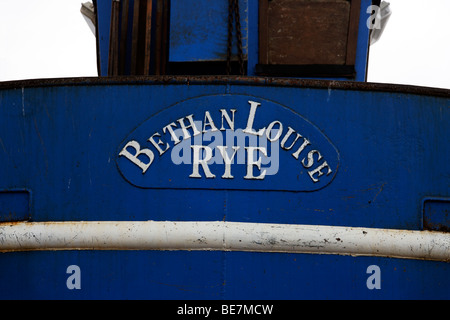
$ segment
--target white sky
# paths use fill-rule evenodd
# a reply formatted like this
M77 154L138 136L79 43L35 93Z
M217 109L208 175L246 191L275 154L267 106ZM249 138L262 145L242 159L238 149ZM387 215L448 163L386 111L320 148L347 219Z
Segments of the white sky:
M408 84L433 87L450 88L450 24L448 18L450 11L450 0L389 0L392 14L380 41L371 46L368 78L368 82L378 82Z
M81 3L88 0L0 0L0 81L39 78L97 76L95 38L80 12ZM450 0L390 0L392 15L381 39L371 47L368 82L396 83L446 88L450 88L450 26L448 19L450 8Z
M97 76L96 61L96 46L95 37L88 26L80 11L82 0L0 0L0 81L37 78L93 76Z

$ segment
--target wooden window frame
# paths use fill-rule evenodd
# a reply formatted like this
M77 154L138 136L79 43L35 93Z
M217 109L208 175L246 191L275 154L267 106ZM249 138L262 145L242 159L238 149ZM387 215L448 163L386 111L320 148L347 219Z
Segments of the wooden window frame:
M349 25L347 35L347 43L345 64L341 65L303 65L273 64L269 64L269 54L268 49L269 47L268 4L270 0L259 0L259 62L256 66L256 73L259 75L271 76L324 77L338 77L355 78L355 68L358 36L361 4L361 0L348 0L350 3L350 10Z

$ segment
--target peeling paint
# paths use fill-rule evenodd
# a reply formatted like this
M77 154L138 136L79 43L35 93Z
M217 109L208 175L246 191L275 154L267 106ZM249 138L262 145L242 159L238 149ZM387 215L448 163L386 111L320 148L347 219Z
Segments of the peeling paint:
M289 225L254 223L228 222L219 221L213 222L170 222L144 221L140 222L110 221L82 222L36 222L6 223L0 224L0 252L36 250L203 250L296 253L349 255L354 256L377 256L425 260L450 261L450 234L437 232L343 227L310 225Z

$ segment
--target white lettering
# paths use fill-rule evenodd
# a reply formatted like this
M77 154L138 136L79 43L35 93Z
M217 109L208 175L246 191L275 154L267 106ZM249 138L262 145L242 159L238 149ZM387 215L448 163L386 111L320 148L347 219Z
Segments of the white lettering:
M222 179L234 179L231 169L233 163L246 164L246 174L243 179L252 180L264 180L266 175L274 175L278 173L280 148L287 151L297 150L291 154L297 160L302 159L301 163L314 183L318 182L320 177L330 175L332 171L328 163L317 149L311 151L311 142L289 126L285 126L280 120L274 120L261 129L254 130L256 112L261 103L249 100L249 112L245 130L239 128L235 130L235 117L236 109L220 109L221 117L221 124L220 131L214 121L210 111L205 111L203 121L194 121L193 114L183 117L163 127L162 131L166 136L157 131L146 140L155 148L141 148L140 144L134 140L129 141L119 153L119 157L124 156L143 171L144 175L153 162L155 157L156 149L160 157L172 147L171 154L172 162L176 165L183 163L190 164L193 159L192 173L188 177L193 178L216 178L209 168L211 164L225 164ZM167 131L174 143L167 143L168 139ZM209 146L204 146L206 140L210 142ZM200 174L200 165L205 173ZM282 131L287 127L287 132ZM255 166L259 170L258 174Z
M202 133L206 133L206 126L210 126L211 130L211 132L218 131L218 130L213 121L209 112L210 111L206 111L205 114L203 129Z
M224 315L251 315L272 314L273 309L273 305L246 305L236 304L238 305L230 304L223 304L221 310L221 314Z
M144 174L150 166L154 159L154 153L149 149L142 149L141 151L139 143L133 140L133 141L128 142L119 154L119 156L124 156L140 168L142 169L142 173ZM146 155L149 161L146 163L137 158L141 155ZM135 149L135 153L134 155L130 153L127 149L127 148L131 147Z
M317 161L319 162L322 158L322 156L318 150L313 150L309 152L307 156L308 160L308 161L305 165L305 157L302 161L302 163L305 168L311 168L314 163L314 154L316 153L318 154L318 158Z
M317 172L318 173L317 177L320 177L325 173L321 171L321 170L327 167L328 167L328 171L326 175L328 176L328 175L332 173L332 171L329 167L328 163L325 161L324 163L317 168L313 170L308 172L309 175L313 182L315 183L319 181L319 179L314 178L314 176Z
M199 172L199 165L201 165L206 176L206 178L215 178L215 175L211 173L211 172L207 163L212 157L212 150L211 148L207 146L198 145L194 145L190 147L193 149L193 171L191 175L188 177L195 178L200 178L202 177ZM205 156L203 160L200 160L200 150L203 150L201 149L205 150Z
M167 142L166 147L163 151L159 145L165 144L160 140L162 139L158 139L158 142L155 142L154 137L156 136L160 137L161 135L157 132L151 136L151 137L147 140L152 143L152 144L158 151L161 157L169 148L169 144Z
M261 157L260 159L259 157L257 161L254 160L254 151L260 151L265 155L263 156L267 156L267 153L265 148L259 147L244 147L247 151L247 173L244 179L257 180L263 180L266 174L266 170L263 170L261 174L260 175L255 177L253 174L253 167L256 166L260 171L261 169Z
M288 131L282 140L280 144L281 148L288 151L289 150L294 146L298 139L302 137L301 135L297 133L296 137L292 144L288 147L285 147L285 145L291 135L291 134L295 132L295 130L290 127L288 127ZM297 158L298 160L298 155Z
M310 145L310 141L305 138L304 137L304 141L303 143L299 148L294 154L292 154L295 159L298 159L300 154L306 147L306 146Z
M283 128L283 126L281 122L279 121L272 121L274 122L270 123L268 127L267 126L266 135L267 139L271 142L274 142L278 140L282 134ZM276 123L277 124L279 125L279 129L278 129L276 134L274 138L272 138L272 131L273 127Z
M191 137L187 129L190 128L192 128L194 133L193 136L195 136L201 133L197 128L194 122L193 118L193 114L190 115L185 117L186 118L189 120L190 123L187 127L184 123L184 118L179 119L177 120L179 123L184 135L184 139L187 139Z
M170 135L171 135L172 139L175 143L175 145L179 143L180 141L180 140L172 128L173 127L174 127L176 128L176 124L173 122L168 125L164 127L163 128L163 133L166 133L166 131L169 131Z
M233 132L234 130L234 122L236 109L231 109L232 115L232 119L230 119L230 117L228 114L225 109L220 109L222 117L222 125L220 130L222 131L225 130L224 125L224 117L227 122L229 127Z
M255 132L253 128L253 124L256 112L257 107L258 107L262 104L252 101L247 101L249 102L251 106L247 123L247 126L245 130L242 131L245 133L246 133L254 135L262 136L265 130L265 128L260 129L258 132Z
M228 156L227 151L227 147L225 146L217 146L217 148L222 156L224 160L225 164L225 171L223 176L222 177L222 178L227 179L231 179L235 178L231 175L231 164L236 154L240 147L233 146L232 148L234 151L230 159Z
M210 314L211 310L212 307L191 307L186 305L188 304L185 304L184 307L178 307L177 314L180 315L204 315L205 318L208 318Z

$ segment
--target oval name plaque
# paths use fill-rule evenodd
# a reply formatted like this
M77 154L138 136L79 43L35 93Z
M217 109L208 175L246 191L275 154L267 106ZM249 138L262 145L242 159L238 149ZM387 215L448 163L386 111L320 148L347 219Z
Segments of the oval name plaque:
M124 140L117 151L117 165L124 178L134 186L146 188L232 189L239 190L314 191L323 188L333 180L339 167L339 153L327 137L314 125L291 109L276 103L252 96L227 94L199 97L183 101L161 111L143 123Z

